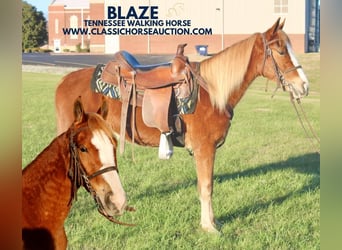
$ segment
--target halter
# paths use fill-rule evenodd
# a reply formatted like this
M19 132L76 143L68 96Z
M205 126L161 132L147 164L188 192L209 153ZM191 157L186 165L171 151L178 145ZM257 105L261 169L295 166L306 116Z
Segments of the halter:
M292 84L287 82L285 79L284 75L298 69L303 67L300 65L295 66L282 72L279 67L273 56L273 54L272 49L268 46L271 44L275 42L279 41L279 39L275 39L270 41L266 41L265 35L263 32L262 36L264 47L265 54L264 55L263 65L262 72L262 76L264 76L264 70L267 58L270 57L274 71L277 77L277 81L279 86L281 86L284 91L287 86L291 92L297 92L297 91L293 86Z
M71 195L68 205L71 205L73 200L77 200L77 190L80 186L84 186L86 189L92 196L97 206L99 212L109 220L118 224L130 226L134 226L134 224L129 224L121 222L117 220L112 216L108 215L104 208L104 206L101 200L92 186L90 180L98 176L110 171L118 171L117 165L107 167L99 170L89 175L85 172L84 168L81 163L78 152L76 144L74 141L74 136L80 131L87 127L82 127L76 130L71 129L69 140L70 156L70 167L68 173L68 175L72 182ZM135 211L135 209L127 206L124 210L131 211Z

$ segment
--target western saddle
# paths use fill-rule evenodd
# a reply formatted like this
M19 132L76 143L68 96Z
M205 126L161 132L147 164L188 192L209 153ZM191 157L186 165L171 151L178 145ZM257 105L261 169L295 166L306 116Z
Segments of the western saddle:
M149 65L143 65L138 62L135 57L126 51L120 51L115 54L113 60L107 63L102 73L101 77L103 81L114 85L118 87L120 91L120 96L122 104L121 111L120 138L120 153L124 153L124 143L129 111L129 105L132 105L132 123L131 127L132 139L134 143L135 117L135 106L142 106L142 117L145 124L150 127L158 128L161 133L159 151L159 158L164 159L169 159L173 154L171 135L174 131L172 124L178 124L176 130L182 130L182 120L175 121L173 117L176 113L172 107L172 96L174 95L182 97L186 97L190 95L194 88L194 84L192 76L194 74L198 75L194 69L198 69L198 63L189 63L188 57L184 56L184 48L186 44L178 44L176 55L171 62Z

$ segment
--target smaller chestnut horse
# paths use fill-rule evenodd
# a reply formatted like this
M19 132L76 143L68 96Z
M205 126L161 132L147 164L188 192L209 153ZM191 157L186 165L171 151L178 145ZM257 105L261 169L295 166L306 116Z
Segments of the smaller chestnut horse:
M105 100L97 113L85 113L79 97L74 104L74 122L68 130L53 140L22 172L22 234L24 249L66 249L67 240L64 228L64 222L70 210L72 202L76 195L78 188L82 185L91 193L99 208L100 213L112 221L121 223L112 218L114 216L121 215L126 208L126 196L120 181L117 168L116 151L117 143L113 136L113 132L104 120L108 113L107 104Z

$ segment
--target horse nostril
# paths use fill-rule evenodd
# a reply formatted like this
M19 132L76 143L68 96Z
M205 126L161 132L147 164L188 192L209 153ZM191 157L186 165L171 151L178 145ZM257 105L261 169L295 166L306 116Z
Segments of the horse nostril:
M115 198L113 192L107 192L105 196L105 206L111 211L112 215L122 215L124 211L127 206L127 202L125 199L122 203L122 204L115 201Z
M113 196L113 192L109 191L111 192L107 192L105 195L105 204L109 209L113 210L117 210L117 209L114 203L112 202L111 197Z

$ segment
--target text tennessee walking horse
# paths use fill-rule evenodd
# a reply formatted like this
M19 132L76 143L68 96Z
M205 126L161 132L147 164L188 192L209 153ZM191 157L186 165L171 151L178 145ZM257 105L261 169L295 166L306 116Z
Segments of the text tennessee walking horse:
M117 168L116 151L117 144L112 129L104 120L108 113L107 105L104 101L98 114L94 113L84 113L82 104L78 98L74 105L74 121L70 128L52 141L50 145L41 152L22 172L22 234L24 249L66 249L67 241L64 228L64 221L68 214L79 187L84 186L92 195L98 206L99 212L112 221L120 223L112 217L119 215L129 208L126 205L126 196L120 181Z
M234 108L240 100L249 86L257 76L263 76L280 84L283 88L291 93L292 98L298 99L308 94L308 81L292 50L289 38L283 30L284 22L280 23L279 18L273 26L263 33L255 33L248 38L229 47L217 54L201 62L199 66L200 70L200 76L206 81L206 89L201 86L199 90L199 99L193 114L181 115L184 122L185 140L185 147L194 153L198 180L198 189L201 207L201 227L207 231L216 231L212 205L213 179L213 170L216 148L224 142L230 126ZM63 132L72 122L72 114L70 110L73 98L81 93L85 101L85 109L90 111L95 110L100 104L101 96L90 89L90 82L95 68L88 68L73 72L63 78L56 92L56 104L58 128L59 133ZM134 125L136 137L135 142L141 145L150 146L159 146L160 130L146 126L143 121L141 106L136 106L135 125ZM109 101L109 121L118 135L120 128L121 102L113 99ZM126 140L131 139L131 133L126 133Z

